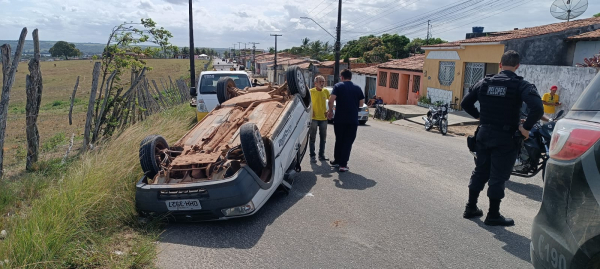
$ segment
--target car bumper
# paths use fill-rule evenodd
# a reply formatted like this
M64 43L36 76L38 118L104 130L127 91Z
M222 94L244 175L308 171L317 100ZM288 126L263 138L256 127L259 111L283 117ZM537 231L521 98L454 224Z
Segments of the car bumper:
M147 185L145 175L136 183L136 206L139 212L143 215L167 216L167 218L177 221L193 221L220 220L248 216L256 213L264 201L254 201L254 205L257 206L253 211L248 213L234 216L226 216L221 210L241 206L250 203L261 189L261 184L256 180L260 180L255 174L244 167L233 176L229 178L212 182L204 182L185 184L157 185ZM182 200L185 199L196 199L200 202L201 209L196 210L178 211L170 211L167 207L166 201L173 200Z
M369 112L365 111L362 111L358 113L358 120L361 121L367 121L369 118Z
M591 191L586 174L584 170L585 164L581 160L571 161L557 161L549 158L546 168L543 196L540 210L533 220L530 249L532 265L536 268L588 268L591 258L599 254L600 230L600 216L596 213L599 209L598 204ZM583 158L589 157L593 152L584 153Z

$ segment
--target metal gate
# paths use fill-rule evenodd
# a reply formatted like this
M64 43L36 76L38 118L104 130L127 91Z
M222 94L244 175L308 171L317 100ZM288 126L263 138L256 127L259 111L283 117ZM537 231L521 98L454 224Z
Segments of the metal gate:
M485 63L466 63L464 75L464 77L463 98L465 97L468 92L470 87L475 84L480 80L484 78L485 74ZM475 106L479 109L479 102L476 102Z
M376 78L372 78L368 77L366 79L366 94L367 92L366 100L370 100L375 94L376 96Z

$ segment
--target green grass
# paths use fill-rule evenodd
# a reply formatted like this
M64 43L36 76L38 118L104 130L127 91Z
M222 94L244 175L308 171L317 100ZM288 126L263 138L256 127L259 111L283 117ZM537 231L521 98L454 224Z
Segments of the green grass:
M5 217L7 212L17 212L9 217L0 218L0 228L8 231L8 237L0 242L0 261L8 258L10 267L45 268L145 268L152 267L156 253L155 242L160 232L157 222L140 223L134 206L135 183L142 174L138 159L139 142L146 136L152 134L162 134L171 144L184 135L195 117L195 111L185 104L153 116L114 136L111 141L63 165L59 159L39 163L35 171L0 181L4 188L0 189L0 213ZM63 138L57 135L55 142ZM114 254L119 250L123 255Z
M51 137L46 141L42 143L41 149L44 151L49 151L53 150L58 147L58 146L67 142L67 140L64 132L60 132Z

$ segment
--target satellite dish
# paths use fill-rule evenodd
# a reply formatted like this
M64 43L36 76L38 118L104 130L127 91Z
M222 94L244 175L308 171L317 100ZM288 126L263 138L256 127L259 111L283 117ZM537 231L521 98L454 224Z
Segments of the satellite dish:
M588 4L588 0L555 0L551 6L550 11L553 16L558 19L563 20L568 20L573 19L583 14L587 10Z

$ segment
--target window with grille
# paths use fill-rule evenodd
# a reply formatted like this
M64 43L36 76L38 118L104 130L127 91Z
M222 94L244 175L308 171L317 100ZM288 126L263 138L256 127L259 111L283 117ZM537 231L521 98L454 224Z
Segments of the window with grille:
M415 93L419 92L420 88L420 76L414 76L413 79L413 87L412 92Z
M398 89L399 79L399 73L391 73L390 82L390 88Z
M387 83L387 74L389 73L381 71L380 73L379 71L379 78L378 76L379 82L379 84L377 85L381 86L386 87Z
M446 86L450 86L452 83L454 79L455 71L455 62L443 61L441 61L440 64L438 77L440 84Z

